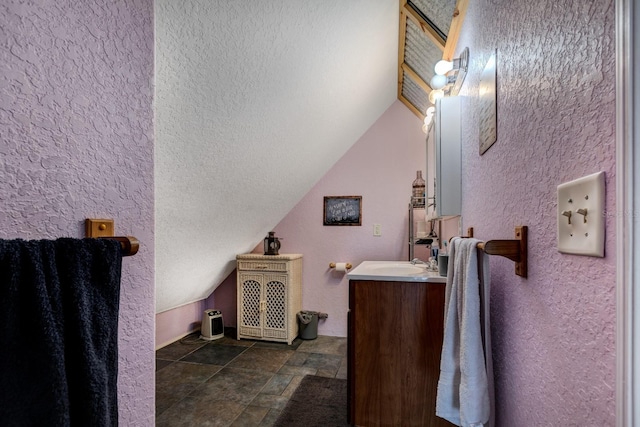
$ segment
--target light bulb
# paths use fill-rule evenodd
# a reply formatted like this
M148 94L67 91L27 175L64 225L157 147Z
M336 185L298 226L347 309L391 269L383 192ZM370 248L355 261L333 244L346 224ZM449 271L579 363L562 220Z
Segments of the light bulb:
M429 101L433 104L435 104L436 100L444 97L444 91L441 89L435 89L431 91L429 95Z
M423 122L425 125L429 125L431 123L433 116L432 114L427 114L424 119Z
M453 69L453 62L444 60L439 60L435 65L434 70L437 75L444 75Z
M428 132L428 125L426 124L425 123L422 127L422 129L423 133L427 134Z
M435 112L435 108L434 106L430 106L430 107L426 109L425 114L428 115L433 115Z
M432 78L430 82L430 86L434 89L441 89L447 84L448 80L446 76L444 75L439 74L435 74Z

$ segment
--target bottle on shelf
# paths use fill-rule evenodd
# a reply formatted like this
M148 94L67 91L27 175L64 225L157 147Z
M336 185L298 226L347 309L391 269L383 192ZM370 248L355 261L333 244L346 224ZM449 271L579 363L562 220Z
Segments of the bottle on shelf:
M420 208L425 207L425 181L422 176L422 171L418 170L416 173L416 178L413 182L412 187L412 204L414 208Z

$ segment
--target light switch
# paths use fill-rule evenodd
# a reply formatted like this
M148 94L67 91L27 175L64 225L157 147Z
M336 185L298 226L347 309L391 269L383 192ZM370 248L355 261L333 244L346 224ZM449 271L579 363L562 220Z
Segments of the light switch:
M558 223L557 230L558 251L564 253L600 257L604 257L605 217L604 219L605 196L605 172L599 172L557 186L557 219Z

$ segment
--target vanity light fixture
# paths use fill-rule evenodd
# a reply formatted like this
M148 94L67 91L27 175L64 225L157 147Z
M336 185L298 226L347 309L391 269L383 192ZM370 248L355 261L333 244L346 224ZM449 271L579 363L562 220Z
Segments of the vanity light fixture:
M424 119L423 121L424 125L425 125L429 126L433 119L433 115L431 115L427 114Z
M445 93L443 89L433 89L429 94L429 100L431 104L435 104L436 100L444 97Z
M436 75L444 75L448 73L449 71L453 70L455 65L453 61L440 60L435 64L434 69ZM458 68L460 67L456 67L454 68Z
M426 110L425 115L424 124L428 124L427 125L431 122L433 117L435 113L435 107L431 106Z
M469 50L467 46L462 52L459 58L456 58L451 61L442 60L438 61L435 65L434 70L437 75L446 75L453 70L458 75L461 71L466 74L468 68L469 54Z
M433 117L435 113L435 108L436 107L432 106L428 108L427 108L425 112L425 117L423 123L422 129L423 133L428 134L430 126L433 120Z
M429 93L429 101L434 105L436 100L445 96L456 95L459 91L468 70L469 56L469 50L467 46L462 52L459 57L451 61L441 60L436 63L434 67L435 74L430 81L430 85L433 90Z
M432 89L441 89L448 85L448 84L455 83L455 76L449 76L437 74L435 74L432 78L430 82L430 85Z

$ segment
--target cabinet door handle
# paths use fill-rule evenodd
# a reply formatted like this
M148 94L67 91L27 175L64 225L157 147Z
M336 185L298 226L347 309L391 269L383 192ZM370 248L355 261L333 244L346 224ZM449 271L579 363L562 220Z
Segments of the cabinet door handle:
M259 270L264 270L268 269L268 265L256 265L255 268Z

